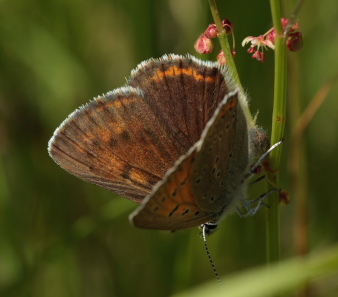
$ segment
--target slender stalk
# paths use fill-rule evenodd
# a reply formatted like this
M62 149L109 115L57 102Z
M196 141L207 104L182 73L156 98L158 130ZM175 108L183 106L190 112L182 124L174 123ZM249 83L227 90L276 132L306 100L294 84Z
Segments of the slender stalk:
M208 0L210 8L214 21L219 32L218 37L220 44L225 56L227 68L235 84L240 91L241 95L245 93L238 74L234 59L232 53L231 48L229 44L226 32L222 25L222 21L219 14L216 3L216 0ZM252 124L254 121L248 106L243 106L244 112Z
M273 114L272 119L272 126L271 143L274 144L283 138L285 126L286 108L287 71L286 39L283 34L283 30L281 22L281 5L280 0L270 0L273 24L276 31L275 48L274 100ZM280 244L279 199L278 194L274 194L269 197L268 205L271 206L267 209L266 220L267 244L267 263L278 262L280 257ZM267 175L278 185L279 181L278 167L280 162L282 145L280 146L270 153L270 166L271 172ZM269 184L268 186L271 190L273 186Z
M234 80L236 84L240 86L241 90L243 90L238 74L232 54L232 53L228 40L226 32L222 25L222 21L219 14L216 3L216 0L208 0L213 18L216 25L217 29L219 32L218 36L221 47L224 52L225 57L227 62L227 67L231 73L232 77Z

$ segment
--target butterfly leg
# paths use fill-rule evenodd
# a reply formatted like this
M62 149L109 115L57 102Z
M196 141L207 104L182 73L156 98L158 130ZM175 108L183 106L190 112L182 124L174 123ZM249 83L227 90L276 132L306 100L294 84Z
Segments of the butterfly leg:
M246 215L245 213L244 215L239 208L236 209L238 214L242 218L246 217L250 215L252 216L256 214L262 205L268 206L264 201L269 195L275 192L280 191L280 189L273 189L263 194L257 198L253 200L247 201L243 196L242 201L243 206L247 211ZM252 204L254 204L258 201L257 205L254 207L252 207Z
M263 175L261 176L249 183L248 182L248 186L252 185L264 179L265 179L265 175Z

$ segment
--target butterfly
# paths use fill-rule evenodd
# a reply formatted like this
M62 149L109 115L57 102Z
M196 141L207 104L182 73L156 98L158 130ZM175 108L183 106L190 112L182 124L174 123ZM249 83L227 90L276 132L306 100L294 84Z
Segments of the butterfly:
M67 118L56 130L48 145L49 154L62 168L79 178L107 189L129 199L141 204L130 216L131 224L142 228L168 230L178 230L203 225L215 228L220 220L240 206L245 195L247 177L250 165L268 148L268 141L264 133L248 115L246 95L237 88L225 66L221 66L217 63L202 61L192 56L165 55L158 59L150 59L141 63L133 71L125 86L98 97L71 113Z

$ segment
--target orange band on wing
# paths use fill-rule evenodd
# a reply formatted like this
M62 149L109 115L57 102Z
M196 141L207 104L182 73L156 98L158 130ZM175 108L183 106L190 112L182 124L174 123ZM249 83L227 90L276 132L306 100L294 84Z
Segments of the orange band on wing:
M151 78L154 80L158 82L166 77L173 77L184 74L184 75L191 76L196 80L199 81L213 82L215 81L215 77L205 77L204 75L200 74L194 69L192 67L186 68L180 68L177 66L173 66L164 71L156 71L155 75Z

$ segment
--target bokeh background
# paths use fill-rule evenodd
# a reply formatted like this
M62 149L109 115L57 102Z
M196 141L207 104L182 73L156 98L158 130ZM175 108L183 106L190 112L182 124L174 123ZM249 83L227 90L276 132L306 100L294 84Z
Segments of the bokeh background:
M47 143L56 128L73 110L98 95L123 85L130 72L140 62L151 57L159 57L165 53L194 54L194 42L211 21L207 0L109 0L1 0L0 5L0 296L37 296L41 297L76 296L168 296L212 279L216 282L197 228L173 233L136 229L129 225L128 214L138 205L107 191L77 179L58 167L47 154ZM310 250L317 251L338 241L338 156L338 89L335 85L305 133L305 148L303 154L306 166L302 167L307 181L306 196L308 200ZM333 0L305 1L299 21L304 38L304 47L302 51L290 54L290 89L288 97L289 114L300 106L301 111L311 101L316 93L338 70L338 7ZM219 1L220 13L234 22L237 54L236 61L241 79L251 98L251 109L254 113L259 110L258 123L270 134L273 90L273 52L268 52L266 63L262 64L251 58L241 46L241 42L246 36L263 34L272 26L269 1ZM242 219L235 215L229 216L208 242L216 266L222 278L265 262L265 213L262 209L256 216ZM282 259L295 256L295 202L288 163L293 119L288 116L281 168L281 186L291 192L291 204L281 207ZM317 282L313 289L317 296L338 296L337 275ZM261 192L261 188L252 187L248 194L253 197ZM214 60L220 47L216 47L215 53L201 58ZM286 18L290 11L286 6Z

